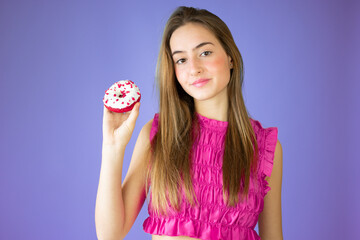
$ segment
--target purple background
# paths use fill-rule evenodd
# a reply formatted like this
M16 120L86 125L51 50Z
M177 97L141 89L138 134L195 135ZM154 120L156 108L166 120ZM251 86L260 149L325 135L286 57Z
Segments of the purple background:
M123 79L133 79L142 91L142 105L134 134L125 154L123 178L126 174L134 145L140 129L158 111L154 75L162 30L169 15L179 4L209 9L227 23L243 56L245 68L244 97L250 114L266 127L277 126L283 149L283 185L282 196L283 230L285 239L359 239L359 148L359 78L360 6L358 1L282 1L144 1L8 1L0 1L0 133L0 187L1 191L0 218L0 239L96 239L94 212L101 160L103 95L105 90L114 82ZM126 239L150 239L150 235L142 231L142 224L147 216L146 202Z

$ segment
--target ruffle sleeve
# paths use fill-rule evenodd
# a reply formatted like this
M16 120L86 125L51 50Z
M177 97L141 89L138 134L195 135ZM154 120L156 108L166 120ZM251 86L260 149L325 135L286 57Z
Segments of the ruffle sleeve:
M260 164L260 170L262 174L262 178L264 191L264 197L267 193L267 192L271 190L271 189L265 177L270 176L272 171L274 159L275 148L277 143L278 129L277 127L271 127L263 129L263 156L262 160Z
M278 136L278 127L273 127L263 128L261 124L258 120L251 119L251 122L256 135L259 147L260 156L259 163L259 175L262 183L263 191L263 195L264 197L271 188L268 183L265 179L267 176L271 176L273 166L275 150L277 142Z

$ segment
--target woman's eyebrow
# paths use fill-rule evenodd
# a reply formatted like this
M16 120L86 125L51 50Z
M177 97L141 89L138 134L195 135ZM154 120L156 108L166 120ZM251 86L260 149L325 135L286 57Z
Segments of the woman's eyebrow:
M193 50L193 51L205 45L209 44L214 45L212 42L204 42L202 43L201 43L191 50ZM185 51L175 51L172 53L172 57L173 56L178 53L182 53Z

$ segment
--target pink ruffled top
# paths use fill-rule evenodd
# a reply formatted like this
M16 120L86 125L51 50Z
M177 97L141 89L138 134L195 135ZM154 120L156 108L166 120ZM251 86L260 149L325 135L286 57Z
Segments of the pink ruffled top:
M226 206L223 199L222 190L222 164L224 149L225 138L228 122L211 119L204 117L197 113L200 124L200 136L199 141L194 143L192 161L192 177L194 189L199 204L192 208L182 192L183 199L180 212L169 210L173 213L167 217L156 215L151 206L151 194L148 209L149 216L143 223L143 228L146 233L157 235L180 236L186 236L206 240L224 240L237 239L256 240L260 239L257 233L254 229L258 221L259 214L262 212L264 204L264 197L270 189L265 177L271 175L275 148L277 141L278 129L275 127L263 128L259 121L250 118L251 123L256 135L259 149L259 161L256 179L251 175L249 190L249 197L247 202L240 202L233 208ZM156 133L158 124L158 113L156 113L153 121L150 136L151 140Z

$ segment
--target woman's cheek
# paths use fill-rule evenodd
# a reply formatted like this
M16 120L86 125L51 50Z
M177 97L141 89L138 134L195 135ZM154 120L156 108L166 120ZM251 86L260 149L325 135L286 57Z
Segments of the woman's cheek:
M184 78L184 73L177 68L176 70L175 68L175 74L178 80L181 84L183 84Z
M220 58L216 58L218 59L213 59L213 61L208 62L207 66L208 66L209 69L217 71L217 70L225 68L224 67L224 63L225 63L224 59Z

